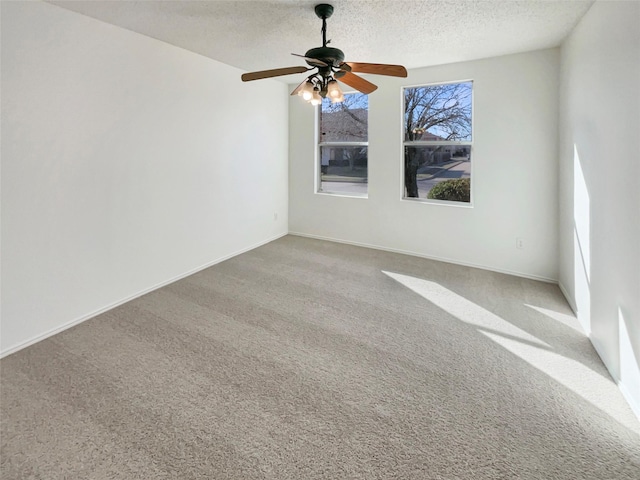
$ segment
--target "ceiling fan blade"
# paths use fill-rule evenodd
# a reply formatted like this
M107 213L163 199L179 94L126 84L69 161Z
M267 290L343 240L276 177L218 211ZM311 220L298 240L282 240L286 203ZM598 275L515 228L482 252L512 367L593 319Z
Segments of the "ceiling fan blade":
M350 72L344 72L344 74L337 80L348 85L365 94L373 93L378 87L370 82Z
M402 77L407 77L407 71L405 67L401 65L367 63L353 62L345 62L340 66L347 65L352 69L349 71L360 73Z
M303 58L308 61L311 65L325 67L329 66L327 63L321 60L309 57L307 57L304 55L293 53L292 54L292 55L297 56Z
M250 81L260 79L286 75L306 72L310 69L302 66L296 66L294 67L290 67L275 69L254 72L246 73L241 76L243 82Z

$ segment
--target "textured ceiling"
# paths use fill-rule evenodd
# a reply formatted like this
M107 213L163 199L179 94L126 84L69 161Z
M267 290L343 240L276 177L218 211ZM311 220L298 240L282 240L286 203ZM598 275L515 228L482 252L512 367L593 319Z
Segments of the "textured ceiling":
M347 61L400 64L412 68L483 58L558 46L589 8L594 0L362 0L335 0L330 2L336 10L328 22L327 38L332 40L331 45L344 51ZM318 0L228 1L68 1L52 0L51 3L175 45L247 71L302 65L304 60L290 56L322 45L321 21L313 12ZM285 81L296 81L288 77L281 77Z

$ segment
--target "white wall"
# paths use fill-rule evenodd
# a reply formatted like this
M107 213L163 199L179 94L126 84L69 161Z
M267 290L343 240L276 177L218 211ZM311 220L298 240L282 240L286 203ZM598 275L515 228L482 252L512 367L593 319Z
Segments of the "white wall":
M239 70L155 40L42 2L2 2L2 287L1 352L6 353L158 285L286 233L287 229L287 86L274 81L241 83Z
M577 311L577 315L607 367L640 418L640 92L640 2L596 2L564 43L561 50L560 193L560 284Z
M559 53L557 49L553 49L470 62L411 70L407 79L375 76L369 78L380 87L369 97L369 199L340 197L314 193L314 109L297 97L292 97L289 104L290 125L289 212L290 231L298 233L390 249L537 278L557 280L557 116ZM403 188L402 174L401 87L469 79L474 80L474 143L472 155L472 208L418 203L401 199ZM524 249L516 249L516 237L524 238Z

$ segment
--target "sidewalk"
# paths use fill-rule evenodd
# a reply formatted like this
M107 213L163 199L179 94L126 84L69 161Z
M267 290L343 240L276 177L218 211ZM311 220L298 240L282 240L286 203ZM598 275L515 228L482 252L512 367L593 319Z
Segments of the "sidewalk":
M419 169L417 176L418 180L429 180L434 178L446 171L456 167L466 160L453 160L443 165L437 166L424 166ZM367 183L367 177L351 175L341 175L333 173L329 174L321 174L321 181L332 182L364 183Z
M445 171L449 170L463 163L463 160L456 160L449 163L443 166L433 166L421 167L418 171L417 176L418 180L427 180L432 179L438 176Z

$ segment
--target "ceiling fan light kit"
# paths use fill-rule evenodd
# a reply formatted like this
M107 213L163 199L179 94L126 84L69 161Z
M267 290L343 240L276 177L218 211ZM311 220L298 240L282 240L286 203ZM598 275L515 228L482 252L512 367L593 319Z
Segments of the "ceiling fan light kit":
M250 81L259 79L306 72L316 70L294 89L291 95L297 95L313 105L320 105L323 98L329 98L332 103L339 103L344 101L344 95L337 81L347 85L367 95L376 90L377 86L354 73L361 73L403 77L408 76L405 67L397 65L351 62L345 62L344 53L339 49L327 46L326 31L326 19L330 17L334 10L333 6L328 4L319 4L315 6L315 14L322 19L322 32L323 46L309 49L304 55L292 54L304 58L309 68L300 66L283 68L246 73L241 76L243 81Z

